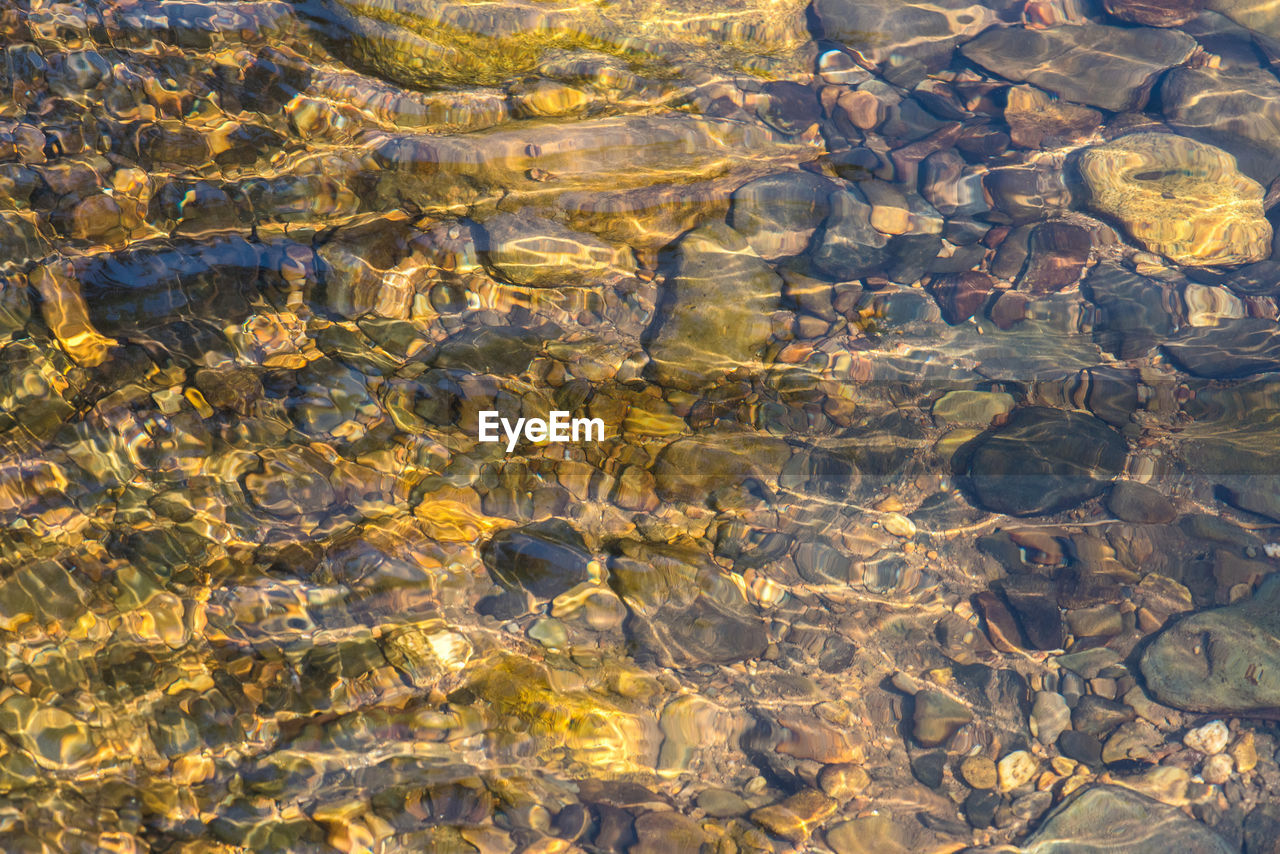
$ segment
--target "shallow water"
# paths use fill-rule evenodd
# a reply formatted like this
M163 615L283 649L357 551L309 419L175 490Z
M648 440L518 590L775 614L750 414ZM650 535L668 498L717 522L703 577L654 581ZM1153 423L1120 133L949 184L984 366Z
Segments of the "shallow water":
M762 0L598 3L444 0L217 2L0 3L0 454L0 849L18 852L925 852L982 851L1271 852L1280 833L1280 581L1280 485L1280 257L1273 248L1280 170L1280 5L1254 0ZM553 410L604 425L604 440L479 442L485 417L547 418Z

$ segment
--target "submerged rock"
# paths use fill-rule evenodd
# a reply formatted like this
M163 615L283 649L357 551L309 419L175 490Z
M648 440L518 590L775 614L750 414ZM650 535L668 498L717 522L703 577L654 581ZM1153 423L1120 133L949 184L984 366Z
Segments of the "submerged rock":
M1041 90L1031 86L1016 86L1009 89L1004 116L1010 127L1009 133L1014 144L1028 148L1054 148L1086 137L1099 127L1103 117L1099 111L1053 98Z
M588 563L591 559L582 536L567 523L557 518L515 529L505 530L494 536L481 550L484 562L492 577L500 584L510 589L523 589L541 598L552 598L589 579Z
M807 172L793 171L767 176L748 182L733 193L729 224L746 238L752 249L763 258L770 260L800 254L807 248L810 238L829 212L828 199L835 186L830 180Z
M484 236L476 242L483 258L499 276L515 284L537 287L550 287L562 285L597 286L633 273L635 264L628 249L608 245L592 236L573 231L555 222L525 211L515 214L501 213L484 223Z
M1083 151L1079 169L1090 191L1090 204L1094 209L1119 221L1130 235L1150 251L1163 254L1176 263L1189 266L1232 266L1264 260L1271 254L1272 230L1263 210L1264 190L1257 182L1240 173L1234 157L1223 150L1172 134L1138 133Z
M1068 509L1102 493L1111 479L1122 471L1126 458L1126 443L1120 434L1100 420L1089 415L1040 407L1016 409L1004 425L988 430L976 439L964 473L967 483L977 501L990 510L1020 516L1048 514Z
M1172 70L1161 85L1160 95L1166 118L1173 127L1188 135L1222 148L1236 156L1242 171L1266 185L1280 175L1280 83L1272 74L1257 68L1214 69L1185 67Z
M1253 597L1235 604L1195 614L1164 630L1144 653L1140 664L1149 689L1161 703L1193 712L1280 715L1280 574L1266 579Z
M1125 788L1109 785L1101 785L1082 790L1056 808L1020 850L1025 854L1051 854L1121 852L1128 854L1163 854L1175 850L1189 854L1234 854L1235 850L1218 834L1187 816L1179 810Z
M721 223L712 223L687 234L679 244L674 272L647 347L656 374L661 380L683 385L700 385L739 367L757 365L761 352L773 332L769 314L778 308L783 282L738 232Z
M1188 60L1197 46L1193 38L1179 31L1086 24L1040 29L1014 27L991 29L961 48L966 57L996 74L1018 82L1028 82L1068 100L1115 111L1142 109L1159 74Z
M582 7L569 4L523 2L514 0L482 4L463 2L408 0L306 0L298 5L318 30L348 62L403 85L425 89L455 85L493 85L532 72L564 50L595 51L625 60L638 60L659 68L692 59L733 69L767 68L789 62L799 68L799 56L793 56L808 38L802 2L739 4L733 10L713 3L686 3L677 9L647 4Z
M1106 0L1105 7L1110 14L1123 21L1157 27L1174 27L1183 24L1197 16L1205 8L1205 0Z
M1227 319L1215 326L1188 328L1164 344L1163 349L1180 368L1198 376L1219 379L1240 377L1280 370L1280 331L1274 321L1257 318Z
M892 79L901 74L923 77L926 72L939 70L946 65L956 45L980 32L996 21L994 12L982 4L961 0L935 0L931 2L892 0L816 0L814 10L826 38L843 43L878 65Z

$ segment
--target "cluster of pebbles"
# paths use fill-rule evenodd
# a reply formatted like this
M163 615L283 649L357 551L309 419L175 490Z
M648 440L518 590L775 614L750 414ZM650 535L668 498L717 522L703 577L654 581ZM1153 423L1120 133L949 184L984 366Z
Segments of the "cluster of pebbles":
M1272 216L1280 170L1280 19L1269 4L1236 0L749 0L573 6L554 2L19 0L0 7L0 670L0 834L6 851L236 852L864 852L1280 852L1280 580L1278 284ZM479 412L541 417L554 408L605 421L606 441L579 445L479 444Z

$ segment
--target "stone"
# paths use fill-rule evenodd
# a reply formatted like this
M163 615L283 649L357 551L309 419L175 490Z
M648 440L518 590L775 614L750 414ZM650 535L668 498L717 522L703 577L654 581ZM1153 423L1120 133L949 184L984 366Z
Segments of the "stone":
M960 768L960 774L964 781L972 788L978 790L987 790L994 789L998 782L996 765L989 757L981 756L970 756L961 761Z
M1064 222L1052 221L1036 226L1030 233L1026 266L1017 280L1017 286L1034 294L1043 294L1055 292L1076 283L1084 269L1092 250L1092 239L1090 233L1082 227Z
M1103 746L1100 740L1094 735L1073 730L1067 730L1062 733L1058 740L1057 745L1059 751L1062 755L1091 767L1099 767L1102 763L1102 752Z
M800 254L805 251L813 234L829 213L828 198L837 187L831 180L807 172L795 171L770 175L750 181L733 192L728 224L745 237L752 249L761 257L771 261Z
M1098 308L1093 327L1093 339L1105 350L1122 359L1141 358L1175 331L1178 323L1170 307L1174 298L1170 289L1151 279L1139 275L1113 263L1105 262L1096 265L1085 278L1081 286L1082 294Z
M870 784L870 778L865 770L858 765L850 763L826 764L819 773L817 780L819 787L826 795L837 800L846 801L864 791Z
M1135 713L1132 708L1121 702L1090 694L1081 698L1072 711L1072 726L1075 731L1094 736L1101 739L1123 723L1133 719Z
M558 223L522 209L518 214L500 213L486 221L476 243L482 260L501 278L514 284L535 287L583 286L588 287L599 286L634 274L635 263L628 248L611 246L590 235L574 231Z
M634 826L637 843L627 850L635 854L699 854L707 837L701 826L692 819L676 811L665 810L645 813L636 818Z
M1118 27L1088 23L1077 26L1064 26L1041 29L1014 27L990 29L960 48L965 57L996 74L1017 82L1028 82L1070 101L1118 112L1141 109L1146 103L1152 87L1162 72L1189 59L1197 43L1184 33L1170 30Z
M998 784L1000 792L1008 792L1032 781L1035 777L1039 770L1039 764L1033 755L1024 750L1010 752L997 763Z
M1213 755L1221 753L1226 750L1231 736L1226 724L1219 719L1189 730L1183 737L1183 743L1189 748L1207 755Z
M1206 0L1106 0L1105 5L1106 11L1115 17L1127 22L1156 27L1175 27L1187 23L1202 12L1206 4Z
M589 46L607 56L643 61L660 76L673 75L683 62L707 63L727 74L776 63L800 71L800 57L781 63L809 39L801 3L749 6L729 11L696 3L657 16L645 8L578 8L570 4L535 4L509 0L482 9L466 2L444 2L427 8L414 0L378 0L370 3L347 0L309 0L301 9L320 37L349 64L412 89L439 90L454 86L494 86L546 68L567 48ZM630 36L641 29L647 34L641 44Z
M887 814L874 814L841 822L826 830L825 839L829 847L837 854L905 854L912 849L908 846L906 832Z
M975 316L982 308L995 286L995 282L989 274L973 271L955 274L948 274L934 277L929 286L930 292L938 303L943 319L950 325L962 323Z
M1263 260L1270 256L1273 231L1263 211L1263 186L1239 172L1234 156L1221 149L1182 136L1159 133L1135 133L1082 151L1078 169L1090 191L1091 208L1120 222L1128 234L1147 250L1161 254L1178 264L1189 266L1235 266Z
M937 789L941 787L943 782L947 758L945 751L938 750L916 755L911 758L910 763L911 772L918 781L930 789Z
M1013 144L1032 149L1052 149L1088 138L1102 123L1102 114L1097 110L1053 98L1041 90L1031 86L1014 86L1009 89L1004 114Z
M1213 327L1187 328L1164 343L1163 349L1179 368L1197 376L1215 379L1230 379L1280 370L1280 332L1273 321L1260 318L1243 318L1224 321Z
M813 8L825 38L844 44L881 68L891 81L908 85L923 78L926 73L940 70L947 64L955 45L981 32L995 21L995 13L981 4L961 0L907 0L817 0Z
M1224 753L1218 753L1207 758L1201 767L1201 776L1206 783L1217 784L1225 784L1231 777L1234 770L1234 764L1231 756Z
M1018 575L1008 577L999 583L1000 589L1016 617L1024 635L1033 648L1044 650L1060 649L1064 646L1066 637L1058 600L1057 586L1046 577L1030 575Z
M1280 82L1271 74L1259 68L1197 68L1185 67L1172 70L1162 83L1159 95L1167 121L1181 133L1226 150L1236 157L1242 171L1265 186L1280 175Z
M1065 730L1069 728L1071 720L1071 712L1064 698L1056 692L1041 691L1036 694L1031 713L1030 728L1033 736L1046 745L1053 745Z
M779 307L783 281L748 245L744 237L726 225L715 222L692 231L681 240L677 248L675 267L664 296L665 305L656 318L646 344L658 380L686 386L698 386L737 368L758 364L760 353L773 333L769 315Z
M996 811L1001 804L1003 800L998 792L986 790L974 790L969 793L964 802L963 806L964 814L970 825L977 829L985 829L991 827L994 821Z
M751 820L772 834L793 843L799 844L807 840L815 828L838 808L838 802L819 791L812 789L805 789L780 802L754 810L750 815Z
M1090 852L1124 852L1128 854L1162 854L1174 850L1194 854L1239 854L1223 838L1203 824L1192 819L1176 808L1161 803L1131 790L1114 785L1099 785L1082 789L1057 807L1019 850L1024 854L1052 854L1071 851Z
M1025 647L1025 642L1016 619L1002 598L990 591L982 591L974 597L975 607L982 616L984 629L993 647L1003 652L1014 652Z
M1084 414L1037 407L1016 408L1004 425L988 430L975 439L965 471L965 482L978 503L990 510L1016 516L1043 515L1069 509L1102 493L1110 481L1123 469L1127 455L1126 444L1120 434L1100 420Z
M522 589L540 598L551 599L589 579L590 554L580 533L563 520L553 519L523 527L501 531L486 543L481 552L486 567L495 581L509 589Z
M728 818L746 814L750 809L749 804L739 795L729 790L717 788L710 788L699 793L696 803L706 814L714 818Z
M1244 824L1244 841L1246 854L1280 854L1280 804L1270 803L1261 803L1253 808L1246 817Z
M1011 394L1003 392L988 392L964 390L948 392L936 401L931 408L932 417L939 426L948 426L956 424L976 424L983 427L988 426L993 420L1010 412L1015 407L1015 401Z
M942 745L949 741L961 727L973 720L972 712L955 700L938 691L924 690L914 696L915 705L913 717L913 736L918 743L925 747L934 747Z
M1166 628L1144 652L1140 667L1151 692L1161 703L1189 711L1226 714L1273 713L1280 708L1280 575L1271 575L1252 597L1228 606L1197 613Z
M1107 497L1107 506L1110 511L1123 521L1139 524L1168 524L1176 518L1176 511L1172 502L1158 491L1149 486L1133 481L1116 481Z

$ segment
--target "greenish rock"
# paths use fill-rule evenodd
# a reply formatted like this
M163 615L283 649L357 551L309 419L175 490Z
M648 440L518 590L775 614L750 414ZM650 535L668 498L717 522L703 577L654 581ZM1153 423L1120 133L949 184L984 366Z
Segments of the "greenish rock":
M717 788L709 788L698 794L697 805L708 815L715 818L727 818L745 814L750 808L747 802L737 794L729 790Z
M70 767L91 756L96 748L93 732L88 725L60 708L44 704L22 694L15 694L0 704L0 729L24 748L40 766L47 768L60 769Z
M576 286L594 287L603 285L635 273L635 262L628 248L608 245L593 236L571 230L558 223L522 209L519 213L501 213L483 223L483 234L477 241L481 259L500 277L514 284L535 287Z
M792 453L785 442L747 433L724 432L679 439L663 448L652 467L657 494L663 501L701 504L726 492L749 489L753 483L767 482L777 478Z
M685 235L677 249L675 267L646 345L657 379L683 387L700 387L740 367L754 371L773 332L770 314L778 309L783 281L748 245L744 237L723 223L711 223Z
M973 720L972 712L957 701L938 691L926 690L916 694L913 718L913 736L918 743L925 747L934 747L942 745L949 741L961 727Z
M996 418L1009 412L1014 408L1015 402L1012 396L1003 392L988 392L965 390L958 390L947 393L933 403L931 412L935 422L941 426L956 424L978 424L984 426L988 425Z
M1020 849L1023 854L1162 854L1175 850L1189 854L1238 854L1237 850L1207 826L1192 819L1179 810L1122 787L1103 785L1083 789L1057 807Z
M1226 493L1228 503L1239 509L1265 517L1274 521L1280 522L1280 493L1258 488L1245 488L1241 489L1228 489Z
M1194 712L1245 714L1280 714L1280 574L1269 577L1252 597L1232 605L1195 614L1165 629L1142 655L1141 668L1149 689L1162 704Z

